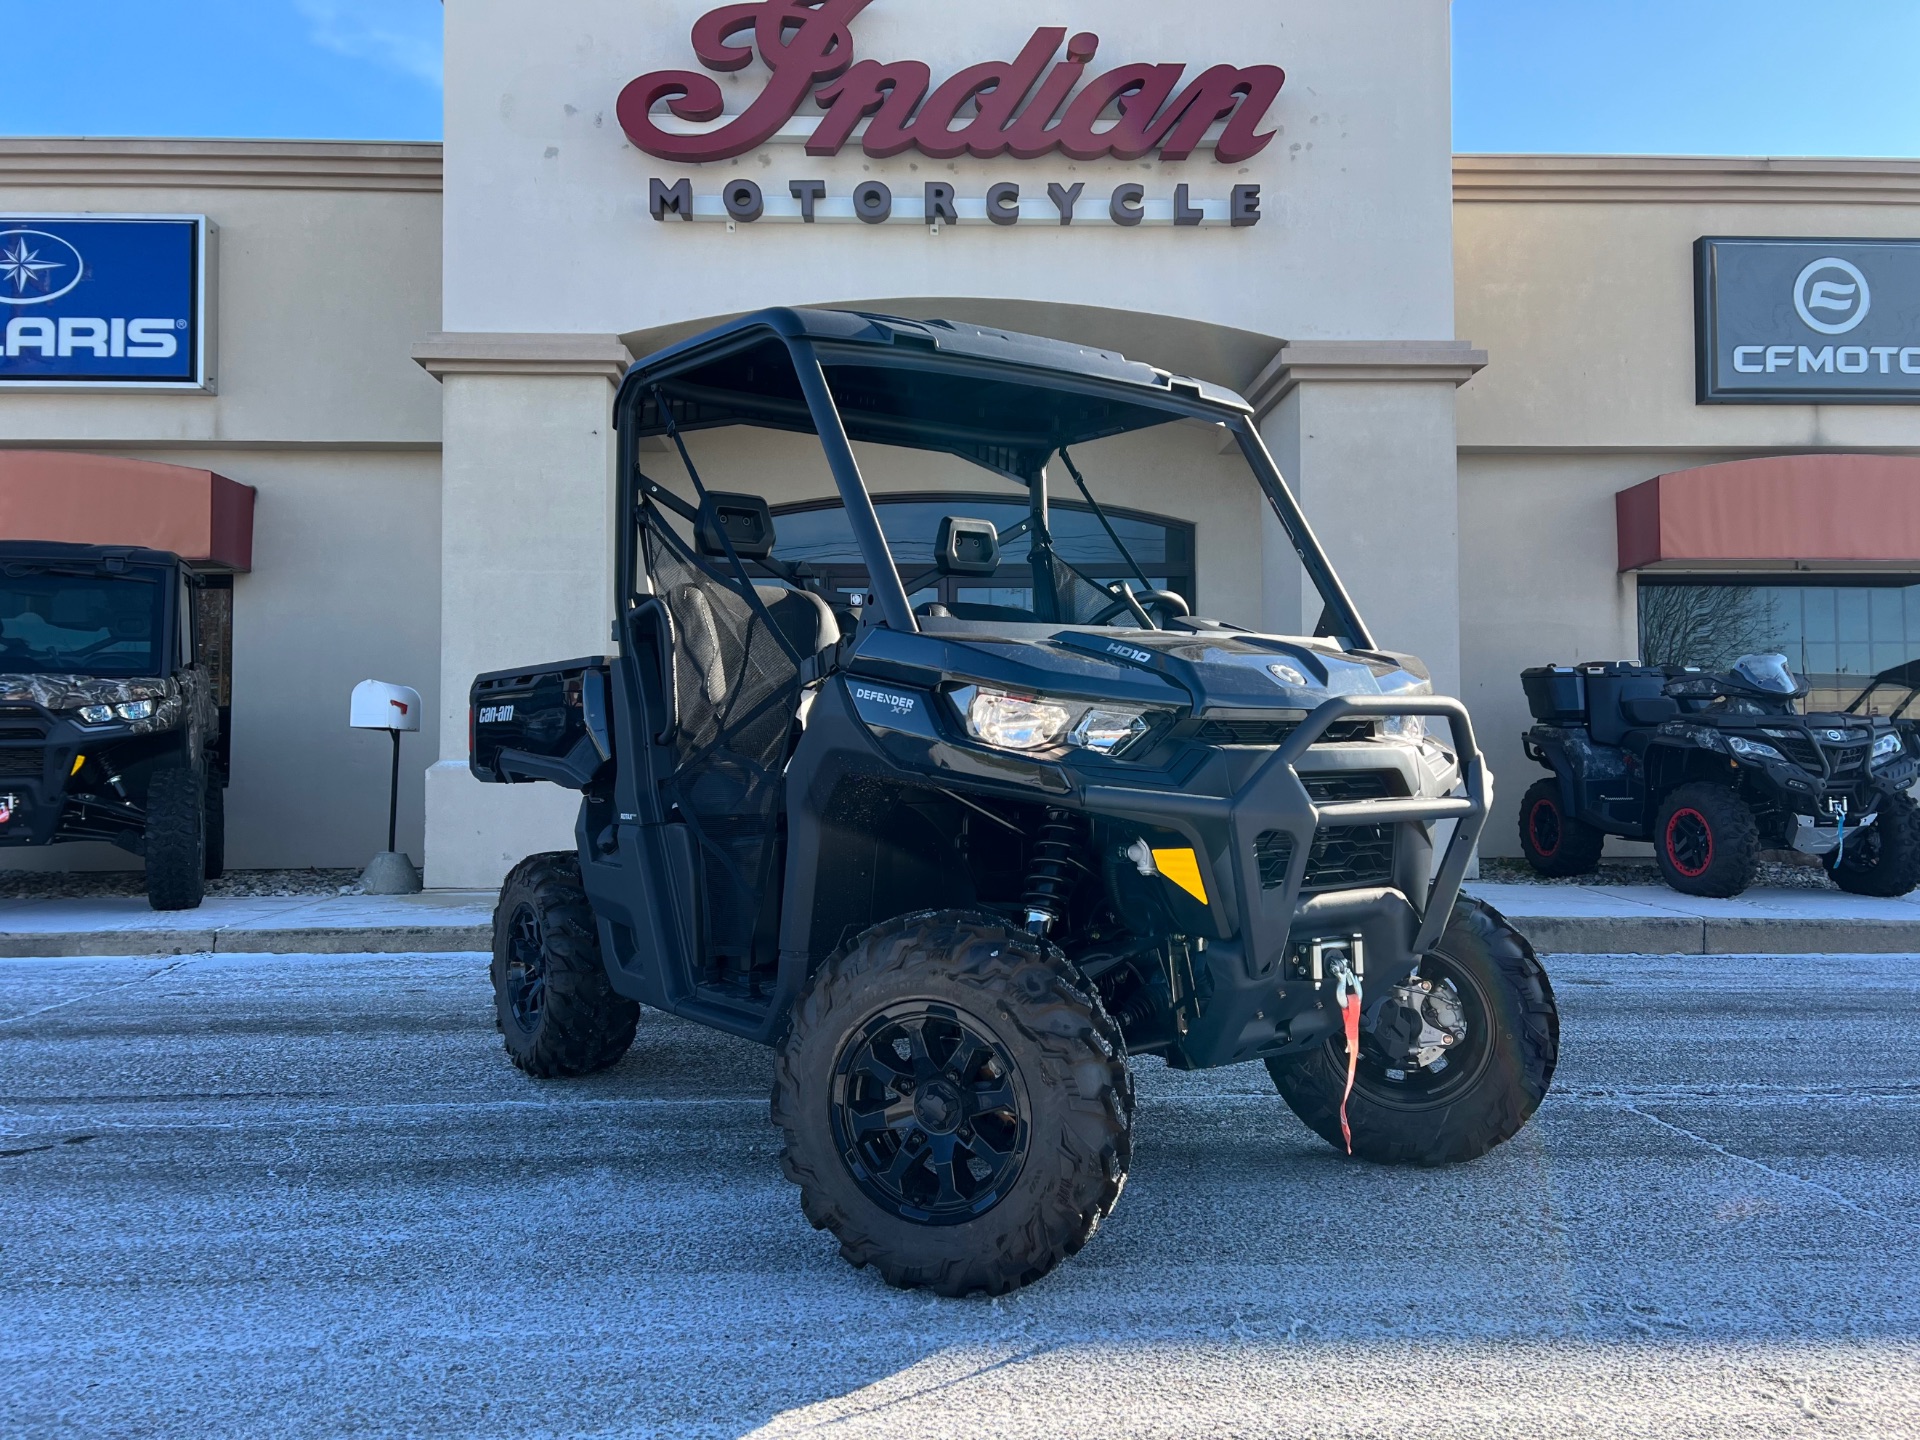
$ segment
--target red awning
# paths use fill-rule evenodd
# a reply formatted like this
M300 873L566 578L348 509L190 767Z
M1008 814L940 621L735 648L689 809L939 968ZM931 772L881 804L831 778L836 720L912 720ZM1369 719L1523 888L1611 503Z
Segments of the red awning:
M204 568L240 572L251 571L254 490L210 471L149 461L64 452L0 451L0 539L25 539L97 545L127 545L170 551Z
M1905 563L1920 569L1920 458L1847 454L1770 457L1739 461L1666 474L1616 494L1619 568L1624 572L1653 567L1726 569L1746 565L1775 569L1794 562L1823 565Z

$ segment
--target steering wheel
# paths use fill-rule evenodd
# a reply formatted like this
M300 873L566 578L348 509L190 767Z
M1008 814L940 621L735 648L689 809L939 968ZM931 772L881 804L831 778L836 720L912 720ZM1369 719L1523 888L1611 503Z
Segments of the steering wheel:
M1124 612L1130 611L1144 629L1160 629L1140 603L1127 583L1121 580L1118 584L1118 596L1113 603L1105 607L1087 623L1094 625L1105 625Z

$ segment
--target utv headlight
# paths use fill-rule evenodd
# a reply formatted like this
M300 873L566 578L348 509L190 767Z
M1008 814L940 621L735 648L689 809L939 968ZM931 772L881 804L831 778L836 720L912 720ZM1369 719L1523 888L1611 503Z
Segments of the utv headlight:
M1069 743L1106 756L1122 750L1146 733L1149 727L1141 710L1104 706L1090 709L1076 722L1067 737Z
M1425 717L1417 715L1391 715L1383 718L1380 731L1385 736L1416 744L1425 738L1427 731Z
M83 723L91 725L109 724L114 718L113 706L101 704L82 706L75 712Z
M138 721L151 718L155 708L153 700L138 700L117 705L113 708L119 718L125 721Z
M1878 763L1903 753L1904 747L1900 736L1895 732L1889 732L1875 740L1871 754L1873 762Z
M1727 736L1725 742L1734 754L1752 759L1766 759L1784 761L1785 757L1781 751L1770 745L1737 736Z
M1092 705L1037 696L1025 696L968 685L950 694L972 737L994 747L1018 751L1037 751L1066 744L1104 755L1117 754L1149 731L1146 709L1111 705Z

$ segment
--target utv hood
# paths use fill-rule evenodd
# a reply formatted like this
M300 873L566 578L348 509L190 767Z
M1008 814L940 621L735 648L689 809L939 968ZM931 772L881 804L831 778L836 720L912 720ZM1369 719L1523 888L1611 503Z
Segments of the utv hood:
M1017 691L1075 698L1190 706L1195 713L1258 710L1307 712L1335 696L1424 695L1432 694L1431 680L1421 663L1409 656L1345 652L1327 642L1235 632L1160 632L1019 625L1017 634L944 633L929 626L917 638L877 627L861 640L855 669L913 684L964 678Z
M0 674L0 705L32 704L68 717L83 706L120 704L147 699L155 702L154 714L144 721L116 722L135 733L150 733L172 729L181 723L185 708L184 691L177 679L137 678L108 678L75 674Z

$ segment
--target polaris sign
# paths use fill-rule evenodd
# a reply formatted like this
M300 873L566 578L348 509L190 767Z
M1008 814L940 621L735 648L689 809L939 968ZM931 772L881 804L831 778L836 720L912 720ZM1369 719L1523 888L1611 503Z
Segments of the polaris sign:
M0 387L206 389L212 382L207 356L209 225L204 216L0 215Z
M1699 403L1920 403L1920 241L1707 237L1696 243L1696 318Z

